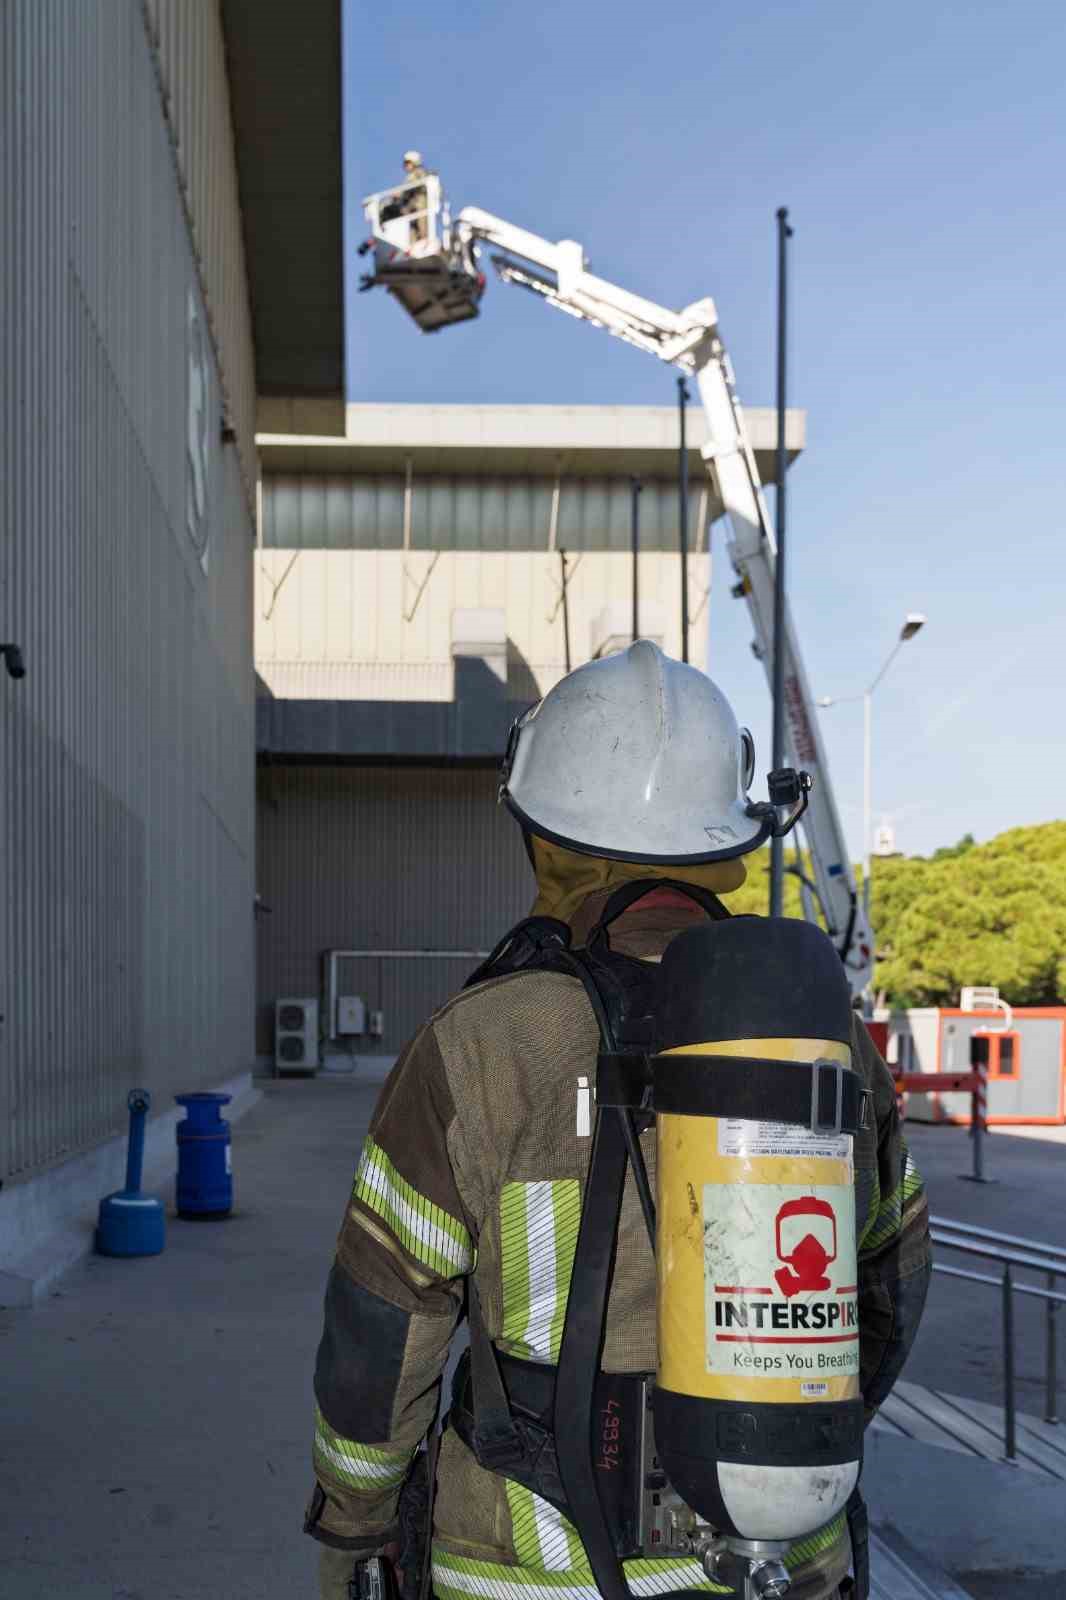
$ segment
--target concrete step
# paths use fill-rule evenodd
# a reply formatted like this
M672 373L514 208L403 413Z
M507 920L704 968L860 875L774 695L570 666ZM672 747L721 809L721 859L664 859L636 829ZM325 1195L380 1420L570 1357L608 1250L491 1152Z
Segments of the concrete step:
M870 1551L871 1569L871 1600L972 1600L972 1596L957 1583L914 1550L894 1529L885 1527L871 1533Z
M1003 1409L984 1402L956 1397L916 1384L900 1381L873 1423L873 1429L910 1438L922 1443L995 1462L1004 1461ZM1019 1413L1016 1419L1016 1466L1066 1483L1066 1425L1046 1423L1041 1419Z

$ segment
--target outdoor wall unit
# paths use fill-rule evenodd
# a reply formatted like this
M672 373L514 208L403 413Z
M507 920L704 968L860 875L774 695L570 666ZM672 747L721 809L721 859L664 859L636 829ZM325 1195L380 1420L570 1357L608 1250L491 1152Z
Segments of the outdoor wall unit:
M336 1002L337 1008L336 1033L338 1037L360 1036L367 1032L367 1008L363 999L355 995L339 995Z
M275 1071L315 1073L319 1065L319 1040L318 1025L319 1003L317 998L287 998L277 999L275 1007Z

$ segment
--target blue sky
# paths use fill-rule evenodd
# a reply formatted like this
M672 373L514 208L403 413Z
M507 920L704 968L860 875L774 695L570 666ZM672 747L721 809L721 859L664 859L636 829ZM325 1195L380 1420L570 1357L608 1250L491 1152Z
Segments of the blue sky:
M442 175L454 205L476 204L549 237L580 239L594 271L672 307L713 294L745 402L774 401L775 208L788 204L794 226L790 400L808 411L808 449L790 476L790 597L815 694L854 694L877 672L908 609L927 612L930 625L903 649L874 699L874 811L894 819L899 847L911 853L1065 815L1066 489L1062 440L1066 329L1063 318L1066 8L1049 0L993 4L785 0L726 7L719 0L514 4L372 7L346 0L346 153L349 238L362 238L359 196L396 180L401 151L415 145ZM349 392L353 400L671 404L674 371L493 281L479 322L425 339L384 296L349 296ZM711 670L769 755L769 701L725 558L718 561L711 613ZM856 858L861 852L861 706L820 712L838 800Z

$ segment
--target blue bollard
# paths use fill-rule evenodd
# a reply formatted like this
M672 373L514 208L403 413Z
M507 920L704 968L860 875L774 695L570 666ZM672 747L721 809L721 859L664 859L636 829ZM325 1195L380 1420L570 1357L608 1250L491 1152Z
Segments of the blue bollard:
M146 1090L134 1089L128 1096L130 1119L125 1188L102 1199L99 1207L96 1246L98 1252L107 1256L134 1257L158 1254L165 1248L165 1217L162 1205L158 1199L141 1194L145 1125L151 1098Z
M231 1095L205 1092L176 1096L176 1102L186 1108L187 1116L177 1127L178 1164L176 1184L176 1208L180 1217L195 1219L222 1218L231 1212L233 1196L230 1125L222 1118L219 1107L230 1102Z

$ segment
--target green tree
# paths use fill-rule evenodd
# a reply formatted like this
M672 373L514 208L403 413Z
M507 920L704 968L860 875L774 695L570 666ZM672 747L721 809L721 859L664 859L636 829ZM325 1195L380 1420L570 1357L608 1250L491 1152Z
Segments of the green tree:
M929 858L889 857L873 861L872 914L879 949L875 983L893 1006L957 1004L962 986L993 983L1014 1006L1066 1003L1066 820L1012 830L979 845L969 833L954 846L940 848ZM748 859L748 882L727 900L733 912L765 914L767 908L769 853L764 849ZM785 915L802 916L798 879L789 872L785 880ZM810 876L809 860L800 857L801 868ZM787 853L786 865L794 864L797 857Z
M968 837L955 847L936 852L930 860L901 858L878 861L874 869L873 902L879 957L876 980L894 1005L956 1004L962 986L989 983L998 986L1005 999L1016 1005L1058 1003L1066 992L1066 821L1013 830L978 846Z

